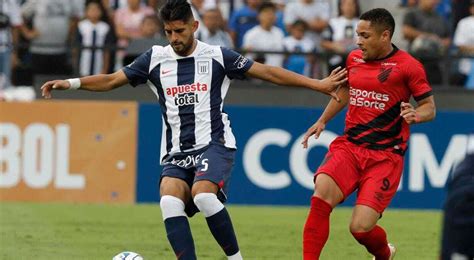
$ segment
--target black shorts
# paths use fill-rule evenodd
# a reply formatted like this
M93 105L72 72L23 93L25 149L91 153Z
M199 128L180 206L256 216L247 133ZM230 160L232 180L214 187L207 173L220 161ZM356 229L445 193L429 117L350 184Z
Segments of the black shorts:
M189 185L190 189L195 182L203 180L207 180L212 182L219 186L219 190L217 194L218 199L223 203L227 200L226 193L232 169L234 164L235 154L235 149L231 149L219 144L211 144L203 149L193 152L173 156L167 159L164 164L160 180L165 176L177 178L184 180ZM191 199L190 202L186 204L185 212L190 218L199 211Z

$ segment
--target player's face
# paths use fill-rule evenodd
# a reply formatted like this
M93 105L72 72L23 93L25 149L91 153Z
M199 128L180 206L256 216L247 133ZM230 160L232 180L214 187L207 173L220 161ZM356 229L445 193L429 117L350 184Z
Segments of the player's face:
M189 19L191 20L187 22L180 20L173 21L164 23L165 34L171 46L176 53L181 56L185 56L189 55L194 43L194 33L198 27L198 22L193 19Z
M387 44L391 44L390 37L390 32L387 30L380 32L373 26L371 26L371 21L361 20L358 24L356 30L357 36L357 44L362 51L362 58L365 60L372 60L376 59L381 58L387 53L384 52Z

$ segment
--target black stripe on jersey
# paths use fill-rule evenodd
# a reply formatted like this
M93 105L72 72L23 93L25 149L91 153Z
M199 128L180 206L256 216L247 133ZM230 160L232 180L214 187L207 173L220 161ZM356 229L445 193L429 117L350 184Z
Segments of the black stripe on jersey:
M396 102L398 103L385 112L366 124L365 125L359 124L354 127L347 130L346 134L347 134L352 137L355 137L359 135L364 132L374 128L378 128L380 129L392 123L399 115L401 111L400 110L400 102Z
M158 95L159 97L159 102L162 114L166 127L166 144L167 154L169 154L172 148L172 138L171 127L169 123L168 122L167 113L166 115L167 109L167 108L165 104L166 100L166 98L161 84L160 77L160 64L158 64L150 73L150 75L149 80L156 86Z
M395 124L385 131L374 131L366 135L356 139L359 144L365 143L374 144L384 140L397 137L400 133L401 132L403 119L400 117Z
M419 101L433 95L432 92L433 91L429 91L419 96L414 97L415 100L418 101Z
M217 142L222 143L226 143L223 137L224 133L224 125L222 121L222 117L221 108L222 100L221 89L223 81L225 77L224 69L217 61L213 59L212 62L212 77L210 94L211 132L211 140Z
M181 151L193 148L196 143L195 130L195 115L194 110L195 106L192 104L179 106L180 128L180 147ZM177 84L180 85L191 84L195 83L195 60L193 56L188 58L180 59L177 60ZM183 94L178 94L178 96L188 95L188 92Z

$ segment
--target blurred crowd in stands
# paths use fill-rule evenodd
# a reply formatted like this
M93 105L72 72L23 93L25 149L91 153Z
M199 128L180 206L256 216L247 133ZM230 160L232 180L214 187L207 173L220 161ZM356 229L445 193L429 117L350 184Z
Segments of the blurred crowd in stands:
M424 64L431 85L456 86L474 90L474 0L413 0L391 1L347 0L189 0L200 26L195 36L201 41L242 51L257 61L285 68L308 76L319 77L326 75L331 69L344 64L347 53L356 48L356 29L359 15L370 8L386 7L395 15L400 36L393 40L397 46L410 52ZM33 77L38 74L49 75L55 74L83 76L114 71L132 62L134 58L155 44L166 45L167 41L156 12L164 0L0 0L0 90L17 85L33 85ZM398 2L391 9L383 3Z

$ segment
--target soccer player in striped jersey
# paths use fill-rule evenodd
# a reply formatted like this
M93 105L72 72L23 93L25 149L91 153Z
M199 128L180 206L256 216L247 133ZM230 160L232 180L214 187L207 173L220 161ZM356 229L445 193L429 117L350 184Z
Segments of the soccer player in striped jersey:
M322 80L311 79L277 67L268 66L248 59L233 51L217 46L212 46L194 39L194 33L198 27L198 22L194 20L190 6L186 0L169 0L159 11L170 46L155 46L124 68L112 74L88 76L77 79L47 81L42 87L43 96L50 99L52 90L81 89L92 91L107 91L129 83L134 86L145 84L151 88L158 98L162 113L163 127L161 145L161 163L163 167L160 182L161 207L168 239L178 259L196 259L195 249L188 218L200 211L206 218L210 231L229 259L242 259L230 217L223 204L226 199L225 192L234 160L236 144L228 116L223 111L223 101L228 89L231 79L249 76L272 82L280 85L305 87L331 95L337 99L334 89L347 81L345 69L338 69Z
M357 198L350 225L350 230L355 239L379 260L393 259L395 252L394 245L388 244L385 230L376 224L395 194L399 184L403 168L403 162L409 136L409 125L433 120L435 116L435 103L422 64L407 53L398 48L390 42L396 25L392 16L386 9L378 8L364 13L360 18L356 31L358 36L357 43L360 49L352 51L347 58L348 86L341 88L339 92L342 102L330 102L316 123L309 128L303 140L303 147L307 147L308 138L314 135L317 139L328 122L349 103L348 111L346 115L344 135L335 139L331 144L328 153L315 174L315 191L311 201L310 211L304 228L303 241L304 260L318 260L329 234L329 217L332 209L357 189ZM408 102L412 95L417 102L416 109Z

